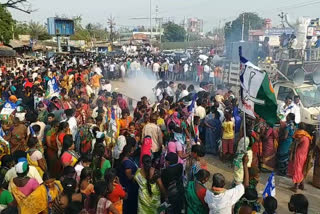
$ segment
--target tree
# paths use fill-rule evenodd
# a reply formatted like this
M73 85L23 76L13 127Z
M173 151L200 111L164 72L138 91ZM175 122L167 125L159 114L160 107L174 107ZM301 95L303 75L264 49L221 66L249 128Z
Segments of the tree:
M254 30L263 28L264 20L255 13L247 12L240 14L238 18L230 22L226 22L224 30L225 34L225 39L227 43L239 41L242 39L242 29L243 19L244 21L244 29L243 38L246 42L247 41L249 37L249 30Z
M182 27L172 22L167 22L169 23L164 24L164 33L163 37L162 37L164 41L173 42L181 42L185 41L186 33L185 29Z
M47 30L45 26L40 24L39 22L35 22L31 21L28 26L29 29L29 33L32 39L42 40L49 39L50 37L47 32Z
M5 8L10 8L18 10L23 12L26 13L30 14L30 13L34 11L31 8L31 4L27 1L29 0L6 0L6 1L2 3L0 1L0 5Z
M105 28L100 24L95 24L89 23L85 28L88 32L91 38L95 38L97 40L106 40L107 36L107 33Z
M8 10L1 5L0 6L0 42L9 43L10 39L12 39L12 33L15 22L14 21L12 18L11 14L8 11Z
M25 23L23 23L19 22L17 23L16 24L14 30L15 37L18 38L18 35L28 35L29 33L29 28L28 23L23 22Z
M20 35L31 35L29 36L33 39L42 40L46 40L51 38L51 37L48 33L46 27L38 22L31 21L28 23L17 23L15 27L15 34L17 38L19 34Z
M90 34L87 29L83 28L82 25L82 17L80 16L77 16L73 17L73 18L75 30L75 34L70 37L73 40L81 40L90 41Z

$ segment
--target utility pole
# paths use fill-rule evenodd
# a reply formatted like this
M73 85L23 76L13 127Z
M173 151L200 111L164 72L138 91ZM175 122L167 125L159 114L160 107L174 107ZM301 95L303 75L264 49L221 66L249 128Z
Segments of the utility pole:
M244 42L244 20L245 22L244 16L244 12L242 15L242 38L240 42Z
M151 43L152 35L152 0L150 0L150 9L149 7L150 11L149 10L150 14L150 18L149 16L150 20L150 41Z
M155 21L155 27L157 33L159 29L157 28L159 27L158 16L159 8L157 4L156 6L156 15L155 19L156 23Z
M282 12L279 14L277 15L279 16L281 20L281 24L283 29L285 28L285 16L284 12Z
M113 16L111 15L107 22L109 26L110 30L110 34L109 38L111 43L111 47L113 48L114 32L114 28L115 24Z

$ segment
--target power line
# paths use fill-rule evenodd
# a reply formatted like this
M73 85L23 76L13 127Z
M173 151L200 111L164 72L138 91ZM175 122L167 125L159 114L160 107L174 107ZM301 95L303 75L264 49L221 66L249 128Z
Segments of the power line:
M283 9L293 9L302 7L309 6L313 5L318 4L320 3L320 1L313 1L309 2L306 2L298 5L290 6L289 6Z
M310 0L312 1L302 2L297 3L299 2L297 2L293 4L289 5L287 5L279 7L267 8L267 9L265 8L257 9L257 11L264 12L272 11L277 10L283 10L292 9L308 6L316 4L319 4L320 2L319 0Z

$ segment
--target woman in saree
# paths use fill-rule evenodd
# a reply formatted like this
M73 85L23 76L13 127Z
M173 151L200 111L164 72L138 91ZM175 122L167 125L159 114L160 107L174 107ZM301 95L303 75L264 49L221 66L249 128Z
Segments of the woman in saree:
M291 148L290 160L288 172L292 177L292 180L294 184L292 190L296 192L298 189L304 190L304 181L303 183L306 173L304 172L306 172L305 168L309 166L307 162L310 144L312 140L312 138L310 134L306 131L306 126L304 123L300 123L297 131L293 134L294 142Z
M38 141L37 137L30 137L28 140L27 145L29 149L28 148L27 154L27 158L28 162L30 165L35 167L39 173L40 176L42 177L47 168L46 162L44 157L42 153L36 148Z
M138 168L137 164L135 163L133 159L133 155L135 151L135 146L132 142L127 142L127 143L124 147L119 159L120 164L118 168L117 169L117 174L119 178L120 182L120 183L124 189L127 193L127 199L123 201L123 213L137 214L138 196L138 187L137 183L134 182L134 175L135 175Z
M50 177L48 173L45 173L43 177L44 183L45 186L47 190L48 204L48 213L52 213L52 207L55 200L63 191L63 188L61 182L52 177Z
M263 131L263 127L262 130L262 146L263 156L261 168L262 171L274 171L276 163L277 140L278 136L277 132L273 129L273 127L267 125L267 126Z
M59 124L57 121L53 121L51 124L51 128L47 133L46 137L47 151L47 160L48 168L50 175L58 179L61 174L62 169L61 164L58 157L58 153L57 136Z
M160 188L163 192L165 190L164 189L160 176L152 166L152 160L150 156L145 154L142 158L142 162L143 164L142 168L139 168L136 173L134 177L135 180L139 186L138 203L138 213L141 214L152 214L157 213L157 210L160 206Z
M91 169L92 167L93 171L99 170L101 173L102 177L104 176L107 169L111 168L111 164L110 162L105 156L106 147L103 145L104 144L99 142L95 144L93 151L93 160L91 164Z
M206 117L204 121L205 127L205 144L206 152L212 154L217 155L218 153L218 141L220 140L221 136L221 130L222 130L221 126L220 115L218 111L213 107L211 109L211 113L208 115Z
M205 183L209 180L210 174L207 170L202 169L198 171L198 172L195 176L196 179L193 181L189 181L186 188L185 195L186 200L187 212L189 214L206 214L209 212L208 207L204 200L206 194L207 188L205 187Z
M12 179L9 184L9 191L11 191L14 197L17 202L18 210L19 208L19 213L28 214L35 214L47 211L48 207L47 191L45 185L40 185L36 179L28 177L27 175L29 171L29 164L25 161L21 161L16 164L15 169L18 177Z
M80 206L81 210L84 206L84 202L86 198L84 194L76 192L77 187L77 183L75 179L71 178L65 178L62 182L63 191L56 197L52 204L52 214L64 214L66 209L70 203L75 202L80 202Z
M68 122L64 121L66 122L61 122L59 125L59 127L57 135L57 140L58 152L58 156L62 155L61 154L61 150L63 145L63 140L64 136L69 135L67 134L71 134Z
M63 145L60 159L63 167L70 166L74 167L75 165L78 161L80 157L79 156L75 151L75 145L73 141L72 135L65 135L63 139Z
M319 135L317 135L315 148L314 149L314 159L315 159L314 163L314 167L313 176L312 185L318 188L320 188L320 140Z
M279 145L277 153L277 166L278 174L282 176L286 176L287 174L288 165L290 152L290 147L293 140L294 128L295 124L294 123L295 119L295 115L293 113L289 113L286 118L286 123L281 124L281 126L279 130Z
M86 167L82 169L80 177L79 186L80 192L84 194L88 197L90 196L90 194L94 193L94 186L92 181L93 173L92 169L88 167Z
M234 169L234 174L233 172L234 179L233 184L236 185L241 184L243 181L244 176L243 161L243 157L246 153L247 154L248 160L247 167L250 168L252 163L253 158L253 154L252 147L254 139L251 135L251 131L250 129L246 129L246 137L243 136L239 141L238 143L236 152L235 157L233 161ZM247 127L250 127L251 125L247 123Z

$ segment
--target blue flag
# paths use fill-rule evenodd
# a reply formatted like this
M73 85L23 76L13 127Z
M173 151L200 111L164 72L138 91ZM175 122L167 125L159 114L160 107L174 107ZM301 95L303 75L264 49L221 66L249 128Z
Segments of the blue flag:
M269 196L273 196L273 198L276 194L275 183L275 179L273 171L272 173L269 177L264 190L262 195L264 199L265 198Z
M35 131L34 130L31 125L29 126L30 132L32 137L36 137Z

